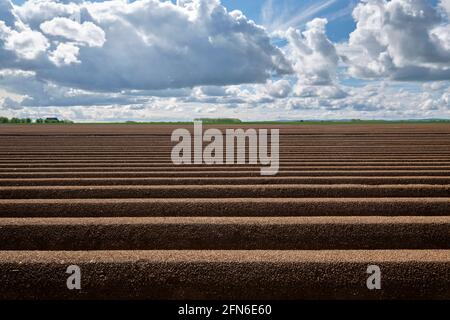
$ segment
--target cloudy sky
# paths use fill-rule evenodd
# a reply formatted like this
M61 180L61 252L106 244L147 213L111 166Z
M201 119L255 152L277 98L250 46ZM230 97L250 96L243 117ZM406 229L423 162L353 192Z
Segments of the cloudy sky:
M182 0L174 1L140 0L87 1L81 0L0 0L0 115L12 117L45 117L54 116L79 121L135 121L188 120L199 117L232 117L247 120L307 119L383 119L450 118L450 0Z

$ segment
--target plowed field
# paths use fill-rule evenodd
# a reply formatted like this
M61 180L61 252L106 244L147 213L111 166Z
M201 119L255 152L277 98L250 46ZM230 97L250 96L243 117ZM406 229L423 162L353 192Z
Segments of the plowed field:
M450 299L450 125L436 124L250 126L254 128L280 128L280 170L277 176L260 176L260 165L173 165L170 158L172 146L170 135L177 126L169 125L0 125L0 299L97 298L204 299L362 299L425 298ZM379 265L382 275L381 290L369 290L366 285L368 265ZM67 290L68 265L80 265L82 290ZM237 126L216 126L223 129Z

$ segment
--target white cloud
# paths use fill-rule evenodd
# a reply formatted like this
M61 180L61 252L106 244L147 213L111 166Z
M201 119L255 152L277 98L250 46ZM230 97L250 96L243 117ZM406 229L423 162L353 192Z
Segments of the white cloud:
M308 85L329 85L336 81L336 72L339 60L334 44L327 37L325 29L327 23L327 19L321 19L317 18L307 23L306 31L301 32L292 28L287 31L287 38L290 45L288 55L292 62L301 82Z
M1 108L4 109L18 110L23 109L23 108L20 103L16 100L6 97L1 102Z
M269 81L266 86L267 92L271 97L278 98L284 98L288 96L291 93L292 89L290 82L287 80L283 79L273 82L274 81Z
M9 95L14 94L21 97L21 105L27 107L42 107L54 106L63 107L101 105L110 105L114 104L121 105L127 105L145 103L151 100L153 92L141 92L139 93L130 91L116 92L101 92L89 91L62 86L36 78L36 73L29 71L25 71L14 69L4 69L0 71L0 87L7 91Z
M298 97L313 97L325 99L341 99L346 97L347 93L339 87L335 86L305 86L300 83L298 83L295 87L294 91L294 95Z
M71 43L60 43L54 51L50 53L49 59L57 66L68 65L75 63L81 63L78 59L77 57L79 53L79 48L73 44Z
M196 88L194 94L198 96L202 96L219 97L228 95L228 94L225 87L217 86L204 86Z
M58 36L66 38L66 39L90 46L91 47L101 47L106 40L104 31L100 28L91 22L86 21L81 24L75 21L62 17L56 17L51 20L43 22L40 26L40 28L45 34L53 36Z
M385 77L397 80L433 80L450 79L450 25L427 0L367 0L360 3L353 12L353 16L357 23L356 30L351 33L348 45L341 46L345 61L350 67L350 72L353 76L366 78L377 77Z
M443 81L437 81L433 82L425 82L422 86L423 90L426 91L435 91L444 89L449 87L449 82Z
M448 14L450 15L450 0L441 0L440 3L441 5Z
M0 39L0 45L15 52L19 60L8 61L8 65L0 60L0 67L26 68L35 71L38 77L61 85L85 89L108 91L129 90L143 90L190 87L200 85L221 85L264 82L274 74L283 74L291 72L291 68L280 49L272 45L265 30L248 19L239 11L228 12L217 0L201 0L183 1L183 6L156 0L138 0L130 3L120 0L97 2L63 3L52 0L30 0L21 5L14 6L13 13L28 29L24 31L10 30L8 37ZM25 64L21 59L34 60L32 64ZM45 58L37 56L45 52ZM80 47L78 53L74 46Z
M3 40L3 47L7 50L14 52L19 58L26 60L32 60L38 57L40 53L44 53L49 46L49 43L45 37L41 33L37 31L31 30L27 28L18 31L10 29L3 21L0 21L0 41Z

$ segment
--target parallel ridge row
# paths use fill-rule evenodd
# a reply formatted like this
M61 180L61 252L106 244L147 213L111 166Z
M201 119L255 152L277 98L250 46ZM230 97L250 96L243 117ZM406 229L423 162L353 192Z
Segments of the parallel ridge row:
M281 130L280 173L273 177L260 176L259 165L175 166L170 161L170 133L177 126L149 126L76 125L72 126L0 126L0 192L0 298L81 298L226 299L307 298L450 298L450 127L446 125L358 125L284 126ZM66 290L66 269L71 263L82 267L82 291ZM382 290L369 291L366 286L367 265L379 265L382 271Z

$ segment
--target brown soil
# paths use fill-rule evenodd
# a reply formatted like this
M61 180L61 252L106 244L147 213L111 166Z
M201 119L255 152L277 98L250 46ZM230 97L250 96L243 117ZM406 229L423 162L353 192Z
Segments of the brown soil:
M201 165L175 166L170 162L170 133L179 126L166 125L0 125L0 299L41 299L142 298L165 299L367 299L420 298L450 299L450 126L443 124L391 125L316 125L280 126L280 173L274 177L260 177L259 166L205 166ZM73 263L82 268L82 291L67 290L65 269ZM366 267L373 264L380 266L382 273L382 290L368 290Z

